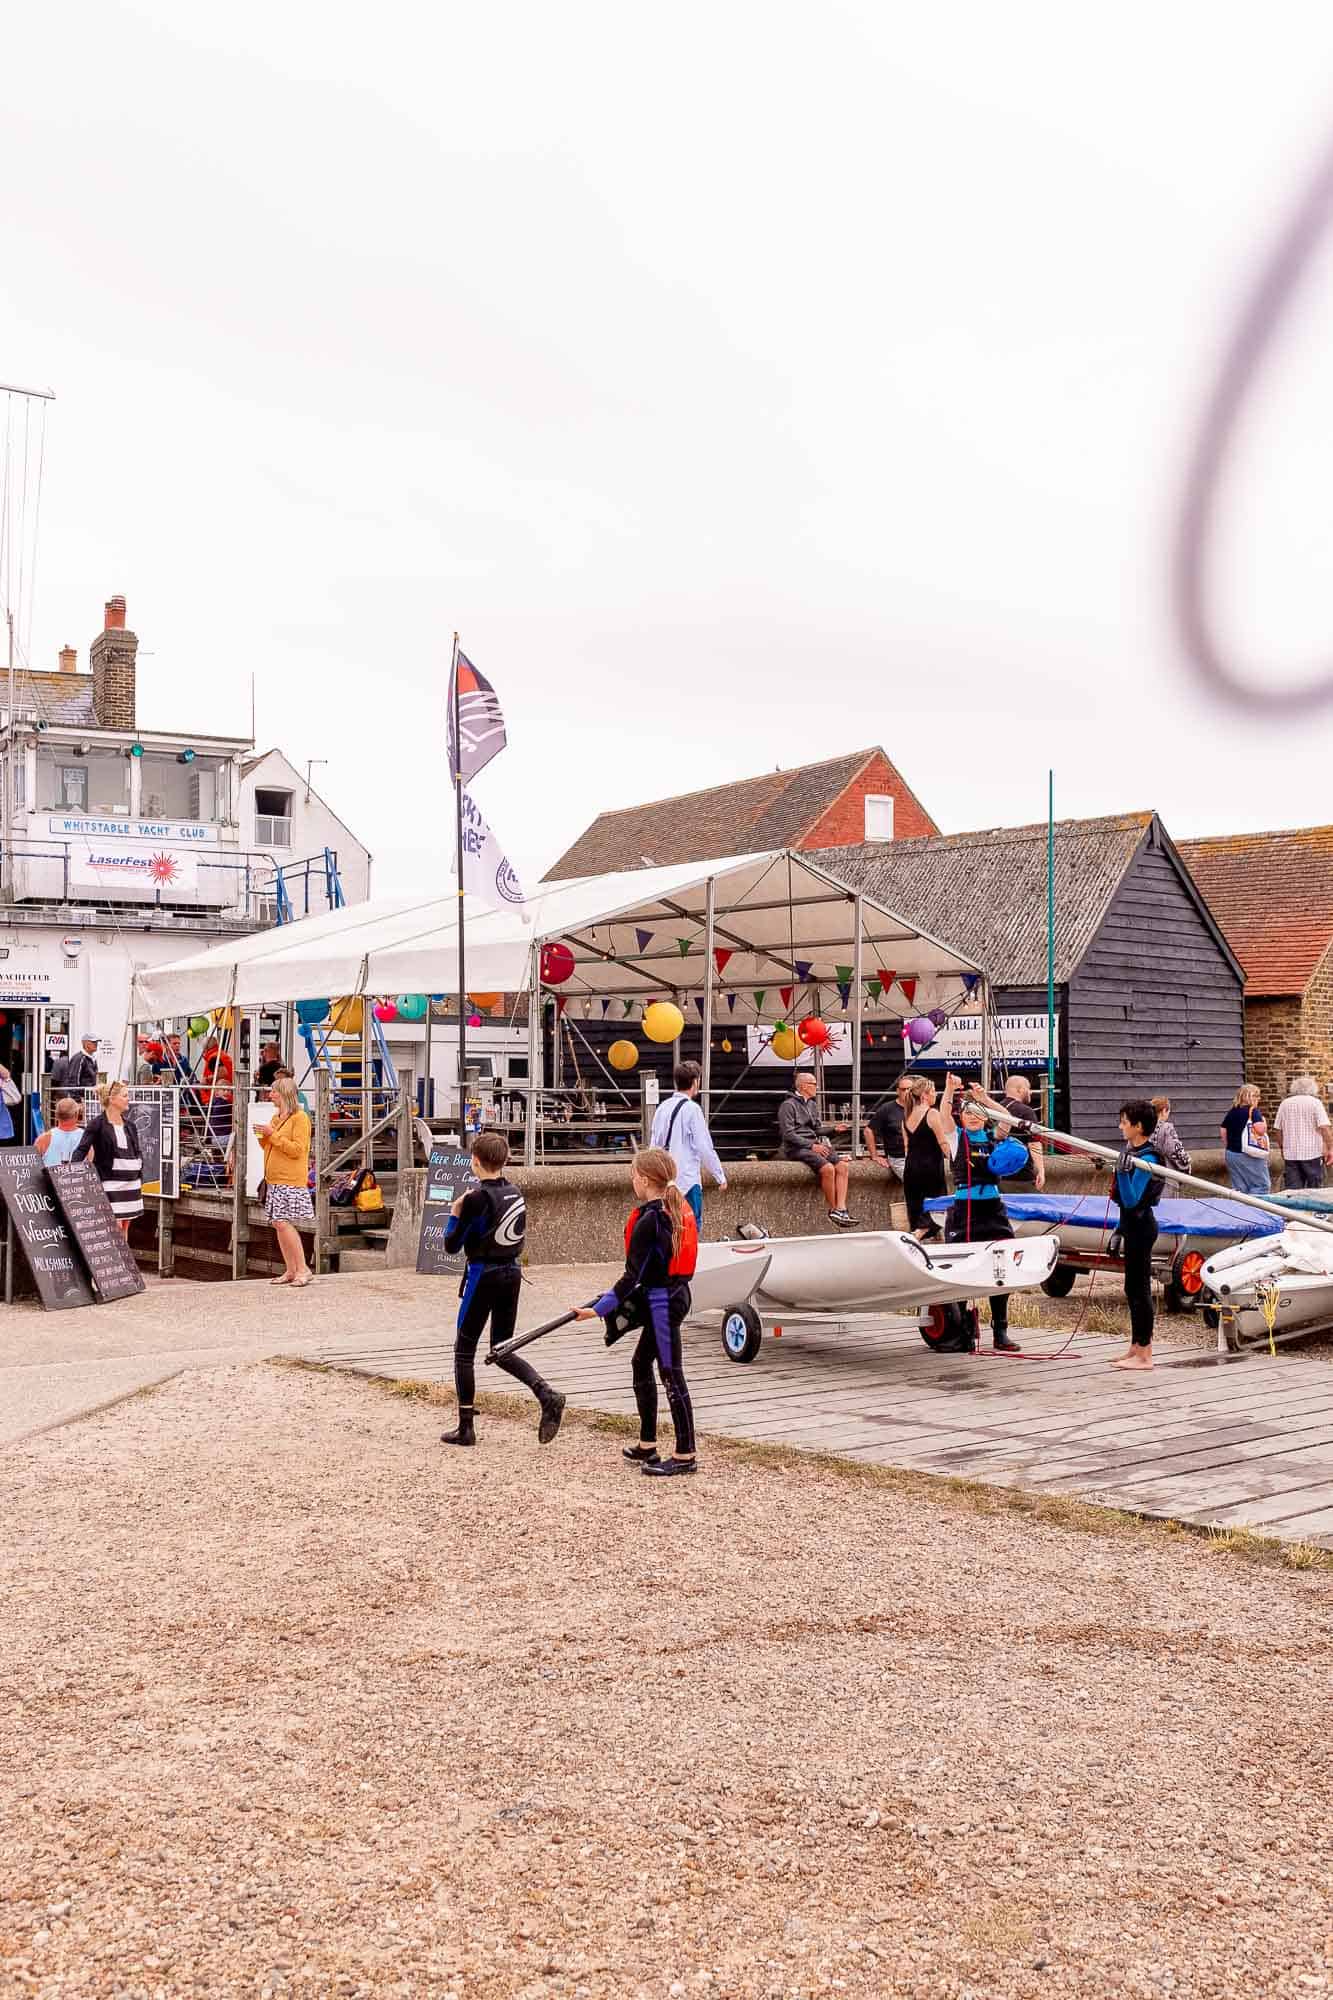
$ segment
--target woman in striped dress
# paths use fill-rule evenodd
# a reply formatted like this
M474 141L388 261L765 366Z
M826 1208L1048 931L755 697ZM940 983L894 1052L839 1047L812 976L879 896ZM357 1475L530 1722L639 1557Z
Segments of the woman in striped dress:
M103 1111L89 1123L72 1157L76 1162L92 1157L100 1181L122 1232L128 1234L132 1221L143 1213L141 1144L135 1123L129 1113L130 1087L122 1080L98 1086Z

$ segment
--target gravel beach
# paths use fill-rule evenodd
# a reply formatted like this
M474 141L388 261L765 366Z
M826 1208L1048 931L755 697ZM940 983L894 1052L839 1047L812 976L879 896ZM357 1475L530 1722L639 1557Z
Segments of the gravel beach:
M1332 1986L1328 1575L1257 1567L1191 1537L1129 1528L1092 1534L911 1496L814 1460L787 1465L738 1448L710 1450L695 1482L648 1483L619 1463L620 1436L584 1422L539 1451L529 1423L486 1414L474 1454L439 1447L442 1410L362 1381L250 1363L202 1370L8 1451L0 1468L5 1626L0 1741L0 1990L48 1995L561 1995L1311 1995Z

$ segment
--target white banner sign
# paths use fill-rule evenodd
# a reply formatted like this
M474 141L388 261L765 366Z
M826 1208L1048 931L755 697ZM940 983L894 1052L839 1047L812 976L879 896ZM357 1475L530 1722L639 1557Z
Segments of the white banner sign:
M219 844L219 831L216 825L199 822L162 822L115 817L95 818L84 815L53 815L48 818L48 832L65 839L88 839L144 842L192 847Z
M783 1069L811 1069L815 1066L813 1052L803 1047L795 1062L788 1062L773 1053L770 1046L772 1028L747 1026L747 1055L749 1063L756 1068L775 1067ZM852 1031L849 1025L830 1022L831 1043L823 1052L824 1067L846 1067L852 1063Z
M166 902L180 895L194 896L198 885L198 858L195 853L176 850L164 845L121 845L96 838L81 837L70 844L70 877L72 885L101 887L108 895L129 893L137 897L155 898L159 891Z
M957 1015L948 1020L925 1049L917 1050L904 1038L905 1061L912 1067L977 1068L982 1061L982 1015L978 1013ZM1008 1068L1022 1068L1045 1064L1049 1052L1048 1016L1043 1012L1022 1015L1010 1014L997 1016L992 1024L992 1055L994 1062Z

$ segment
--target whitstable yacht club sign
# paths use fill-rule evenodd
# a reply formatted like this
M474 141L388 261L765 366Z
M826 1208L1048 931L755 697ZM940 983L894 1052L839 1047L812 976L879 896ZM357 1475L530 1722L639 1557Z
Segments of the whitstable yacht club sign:
M940 1027L934 1039L923 1049L915 1049L905 1039L905 1054L909 1067L977 1068L982 1060L982 1017L980 1013L954 1015ZM1026 1014L1001 1014L992 1020L992 1059L1014 1069L1046 1063L1050 1044L1048 1016L1043 1012Z
M50 833L69 843L70 877L75 884L93 886L123 885L148 894L194 893L198 888L198 850L217 848L218 828L200 823L86 818L54 814L47 820Z

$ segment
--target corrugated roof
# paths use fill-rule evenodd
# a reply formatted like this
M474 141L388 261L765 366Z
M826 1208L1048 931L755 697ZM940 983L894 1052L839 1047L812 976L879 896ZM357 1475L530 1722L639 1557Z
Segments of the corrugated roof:
M600 815L543 877L553 881L638 867L646 855L658 866L797 846L872 757L885 754L872 748L821 762L775 772Z
M1333 825L1213 837L1179 842L1179 850L1246 973L1246 997L1276 997L1302 994L1333 940Z
M931 934L947 938L984 964L996 985L1025 986L1044 984L1047 974L1047 826L1038 825L816 851L809 858ZM1055 931L1057 983L1068 981L1086 953L1154 815L1145 812L1098 819L1059 821L1055 828Z
M38 718L53 723L97 726L93 703L93 677L89 674L20 670L16 672L15 705L20 717L25 710L33 710ZM7 691L1 681L2 699L7 700Z

